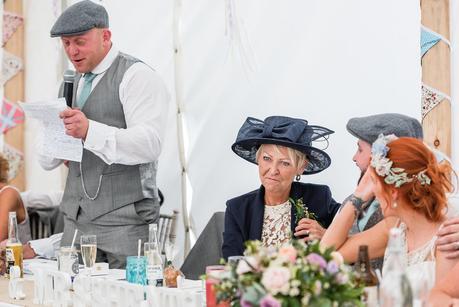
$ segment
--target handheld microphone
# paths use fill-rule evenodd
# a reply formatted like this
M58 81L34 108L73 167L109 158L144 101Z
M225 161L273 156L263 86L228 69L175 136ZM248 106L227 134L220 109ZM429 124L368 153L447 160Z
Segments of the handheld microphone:
M72 107L73 97L73 86L75 78L75 71L71 70L66 70L64 73L64 78L63 76L64 81L64 85L63 96L65 98L67 106L71 108Z

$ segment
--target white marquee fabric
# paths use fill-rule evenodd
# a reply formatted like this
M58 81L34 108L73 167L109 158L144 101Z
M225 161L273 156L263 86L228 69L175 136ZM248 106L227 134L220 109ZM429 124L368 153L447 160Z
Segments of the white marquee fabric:
M160 162L159 185L165 196L164 213L177 208L183 213L181 192L179 146L183 145L191 194L187 207L193 234L198 236L214 211L225 211L225 200L258 188L259 182L256 167L237 157L230 149L240 126L248 115L262 119L271 115L284 115L305 118L312 124L322 125L334 130L327 151L332 158L332 166L321 174L303 177L301 181L329 184L336 200L340 201L353 191L359 173L352 160L357 140L344 130L347 120L352 117L385 112L403 113L420 119L420 49L419 45L420 15L419 1L386 0L382 1L329 1L201 0L186 1L172 0L139 0L125 1L103 0L109 13L113 40L119 49L143 59L164 77L172 95L167 133ZM26 101L32 101L55 97L63 63L57 40L49 38L49 30L55 19L54 12L59 1L39 1L27 0L25 12L27 40ZM29 189L54 190L61 185L63 174L57 171L43 179L44 172L36 164L32 142L35 136L34 127L27 126L27 176ZM177 136L177 96L180 102L184 127L184 144L180 145ZM179 53L174 57L174 20L179 22ZM179 229L180 242L185 237L182 219Z

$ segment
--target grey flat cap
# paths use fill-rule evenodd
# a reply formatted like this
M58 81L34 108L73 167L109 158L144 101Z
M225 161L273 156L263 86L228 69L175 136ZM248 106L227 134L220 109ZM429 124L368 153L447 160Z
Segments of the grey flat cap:
M379 134L385 134L383 135L393 134L399 137L411 137L421 139L423 138L422 126L418 120L401 114L393 113L387 113L383 114L379 114L370 116L353 118L349 120L346 126L347 130L354 136L371 144L378 138Z
M85 0L77 3L67 8L59 17L53 26L50 32L51 37L69 36L82 34L94 28L109 28L109 21L108 14L104 7L89 0Z

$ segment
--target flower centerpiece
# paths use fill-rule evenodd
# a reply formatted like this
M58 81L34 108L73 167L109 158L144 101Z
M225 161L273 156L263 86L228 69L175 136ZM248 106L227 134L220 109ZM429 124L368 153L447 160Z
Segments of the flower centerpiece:
M355 273L348 266L344 264L342 256L331 248L323 250L317 241L307 244L300 240L294 240L289 244L278 247L263 247L261 241L247 241L246 246L245 257L236 266L228 267L227 273L216 287L218 301L230 301L232 306L248 307L253 306L267 307L306 306L363 306L360 299L364 289L357 284Z

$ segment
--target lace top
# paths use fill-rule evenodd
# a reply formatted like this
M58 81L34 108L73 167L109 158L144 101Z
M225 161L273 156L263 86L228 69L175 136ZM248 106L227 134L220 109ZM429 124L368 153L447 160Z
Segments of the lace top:
M402 229L403 237L403 248L406 252L406 272L412 287L414 296L419 298L428 293L435 283L435 242L437 238L435 235L427 242L422 246L412 251L408 252L406 236L406 224L402 223L398 227ZM384 263L388 259L387 248L384 258ZM383 265L383 276L384 274L384 267Z
M263 226L262 231L262 241L264 246L271 246L280 245L287 242L291 239L291 205L289 201L286 201L285 203L273 206L269 206L265 205Z
M419 263L427 261L435 261L435 242L438 237L434 236L427 242L422 246L412 251L408 252L407 242L406 237L406 224L402 222L399 227L402 231L404 239L403 242L403 248L406 252L406 263L408 267L412 266ZM387 254L384 256L386 261Z

